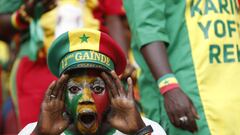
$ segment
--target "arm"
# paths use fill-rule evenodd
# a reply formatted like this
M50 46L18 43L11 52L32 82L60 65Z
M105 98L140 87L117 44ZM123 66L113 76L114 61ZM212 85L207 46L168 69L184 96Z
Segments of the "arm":
M196 111L192 102L188 97L181 89L180 87L171 90L163 94L164 98L164 102L165 108L170 119L170 120L176 127L181 128L185 130L189 130L190 132L194 132L198 130L195 120L196 119L200 118L199 117ZM168 73L172 73L171 69L169 65L168 60L165 44L162 42L153 42L141 48L141 52L143 55L152 73L156 80L164 75ZM188 120L185 122L181 122L179 118L183 116L187 116Z
M165 43L169 42L167 31L165 27L166 26L165 9L166 6L164 0L160 0L146 1L147 0L139 1L135 0L131 1L125 0L125 7L127 12L128 18L133 35L133 38L138 46L145 60L155 79L156 80L165 75L169 73L172 73L171 68L168 61L167 50ZM192 102L188 97L181 89L180 87L176 87L171 89L167 92L163 94L165 108L169 118L172 124L178 128L192 132L197 131L197 126L195 120L198 116ZM180 117L187 116L187 121L181 122ZM131 9L134 8L134 10Z
M55 81L52 82L49 86L48 90L46 91L44 99L41 105L41 107L40 116L37 124L32 134L35 135L39 135L56 134L60 134L67 128L70 123L70 121L68 117L64 115L63 114L63 113L65 109L65 104L64 99L65 101L64 95L64 91L66 88L66 84L68 80L69 76L67 75L62 75L59 80Z
M107 115L108 122L109 122L111 126L120 131L126 134L135 134L139 135L143 133L146 130L149 135L152 131L152 127L145 124L139 113L135 104L134 98L133 95L133 86L132 79L129 77L127 80L128 86L128 90L126 91L122 85L120 80L117 75L114 71L112 71L110 76L106 74L108 73L102 72L102 76L107 86L109 93L110 100L111 106L110 111Z
M127 77L131 76L134 79L132 80L136 80L136 74L135 76L134 72L136 69L130 62L128 56L129 50L130 48L127 43L126 38L127 38L125 34L125 28L121 19L119 15L108 15L106 18L107 28L108 26L109 32L109 33L112 37L120 46L123 50L127 59L127 65L125 70L121 77L122 80L127 80Z
M0 40L2 40L8 42L10 41L12 36L17 33L19 33L19 30L18 30L12 26L11 19L11 15L13 14L0 14L0 30L1 28L0 33Z
M29 28L28 27L30 22L30 20L34 15L34 11L35 7L39 2L39 0L27 0L29 1L25 1L25 3L20 6L15 12L11 13L1 13L0 16L0 30L1 28L0 35L0 39L6 41L10 41L13 35L24 31ZM56 0L43 0L41 2L44 8L43 12L46 12L50 10L56 6Z
M125 35L124 36L124 31L125 27L124 29L120 16L116 15L110 15L106 16L106 22L109 32L109 33L114 40L118 43L123 50L125 54L126 57L128 54L128 48Z

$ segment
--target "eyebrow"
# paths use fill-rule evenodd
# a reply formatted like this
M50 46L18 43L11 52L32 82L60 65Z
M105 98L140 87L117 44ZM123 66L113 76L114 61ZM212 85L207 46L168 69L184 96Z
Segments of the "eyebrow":
M69 80L68 85L67 83L67 87L73 86L76 85L81 85L79 83L73 80Z

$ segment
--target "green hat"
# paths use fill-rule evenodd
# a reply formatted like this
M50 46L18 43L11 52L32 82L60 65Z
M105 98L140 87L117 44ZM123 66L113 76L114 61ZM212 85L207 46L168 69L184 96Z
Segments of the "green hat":
M47 59L48 66L50 70L55 76L60 77L62 73L72 69L81 68L91 68L107 70L115 70L118 75L122 73L126 66L126 58L122 50L117 43L113 41L111 37L104 33L96 30L88 29L79 29L71 31L65 33L60 36L54 41L49 49Z

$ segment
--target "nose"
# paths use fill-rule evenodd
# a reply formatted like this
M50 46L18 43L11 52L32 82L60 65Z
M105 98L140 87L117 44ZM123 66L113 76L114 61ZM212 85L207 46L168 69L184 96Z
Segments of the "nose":
M81 99L80 97L79 104L84 104L88 105L89 104L93 104L94 102L91 92L92 91L88 88L84 88L83 90L82 97Z

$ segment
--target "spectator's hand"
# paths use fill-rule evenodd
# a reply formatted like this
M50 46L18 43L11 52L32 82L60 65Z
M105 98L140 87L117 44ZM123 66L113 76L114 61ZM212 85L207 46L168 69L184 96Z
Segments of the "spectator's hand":
M166 92L164 95L164 102L165 108L167 112L169 118L173 125L184 130L187 130L191 132L196 132L198 129L195 119L199 119L199 117L195 108L192 102L188 97L188 96L183 93L181 89L174 89L174 90Z
M47 135L54 135L62 133L68 126L70 122L69 123L69 119L66 115L64 116L63 117L64 107L64 90L66 87L66 85L65 85L68 79L68 75L62 75L60 79L51 83L47 91L46 91L44 99L41 106L41 111L40 115L36 128L34 129L34 133L38 135L46 134Z
M123 80L127 80L128 77L131 77L133 81L133 84L137 83L136 82L137 76L136 69L133 64L132 64L128 61L127 60L127 65L125 70L123 74L121 75L120 79Z
M48 11L49 11L57 6L57 0L25 0L25 8L26 12L29 16L34 17L34 10L36 6L38 3L42 3L44 10L43 8L43 13L47 12Z
M135 133L142 128L146 126L145 125L137 109L134 101L133 92L133 88L132 79L130 78L127 79L128 85L128 91L126 92L123 87L120 80L114 71L111 72L111 77L106 74L107 73L102 73L102 76L107 86L109 92L111 104L111 108L109 113L108 116L108 121L112 126L113 127L124 133L129 134Z

